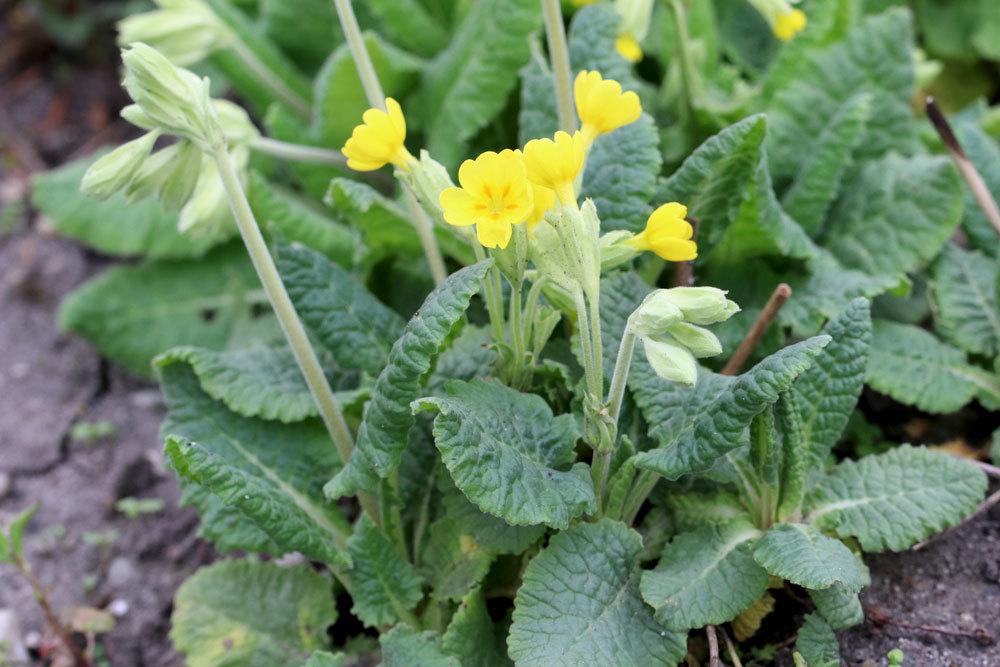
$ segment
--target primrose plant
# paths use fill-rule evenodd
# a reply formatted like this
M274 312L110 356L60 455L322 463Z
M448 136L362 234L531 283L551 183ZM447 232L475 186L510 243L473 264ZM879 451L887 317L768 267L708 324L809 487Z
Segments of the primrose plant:
M971 512L986 486L979 469L945 455L905 446L881 456L829 467L830 454L862 390L871 326L867 300L855 300L819 334L776 351L741 376L721 375L699 365L724 349L711 329L740 311L722 290L706 286L653 289L633 267L648 275L698 257L693 227L681 202L657 202L631 223L638 234L602 224L601 185L580 196L588 161L634 123L654 127L637 94L591 69L571 75L557 2L543 2L560 128L552 137L480 154L457 168L457 183L428 150L408 151L406 115L398 102L384 94L348 1L336 0L337 14L370 106L337 156L328 150L318 159L343 162L363 178L389 165L437 286L407 322L342 267L301 241L265 238L246 197L248 155L256 150L295 160L315 160L320 150L274 142L262 136L238 105L210 98L208 83L138 40L124 50L125 87L134 102L122 115L147 133L94 163L82 187L99 198L123 191L133 198L155 195L180 216L188 233L239 233L279 325L267 343L244 349L175 348L154 360L170 411L163 428L166 456L182 482L185 503L200 510L202 535L225 551L299 555L323 567L281 565L252 558L224 560L196 573L178 592L170 636L192 665L243 664L335 665L378 650L385 665L673 665L684 661L689 630L731 622L738 639L752 635L773 607L775 591L789 584L807 589L818 612L806 621L798 659L816 665L835 642L832 632L861 620L858 592L868 580L860 552L903 549ZM350 613L379 636L378 647L338 621L337 597L350 598ZM760 2L774 17L792 12L785 2ZM328 198L336 206L352 182L340 180ZM138 39L150 26L133 19L129 34ZM237 38L210 25L205 38ZM155 142L167 135L178 141L153 152ZM805 20L779 27L793 36Z

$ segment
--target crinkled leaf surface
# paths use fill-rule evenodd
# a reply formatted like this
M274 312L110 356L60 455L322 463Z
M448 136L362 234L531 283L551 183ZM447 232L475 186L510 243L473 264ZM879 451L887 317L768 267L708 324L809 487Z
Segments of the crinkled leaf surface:
M319 253L300 244L281 244L277 252L277 266L294 305L303 322L342 368L362 370L372 376L377 375L385 365L391 347L402 332L404 323L400 316L377 300L369 291L348 273Z
M953 119L953 129L963 149L981 176L995 200L1000 199L1000 145L981 128L978 110L974 106L973 113L963 112ZM968 188L963 188L964 205L961 225L968 237L971 246L990 255L997 255L997 232L990 223Z
M815 604L818 612L834 630L842 630L861 623L864 619L864 611L857 592L851 590L840 584L836 584L826 589L809 590L808 593Z
M753 540L760 536L760 531L744 520L738 520L722 525L706 525L694 531L677 535L664 550L656 569L643 572L640 586L643 599L655 610L656 619L668 627L680 631L729 621L760 597L767 588L768 574L754 559L752 554Z
M866 380L872 388L901 402L934 413L945 413L954 411L965 405L979 392L1000 397L1000 381L987 372L969 365L963 352L939 340L925 330L915 326L882 320L874 320L872 344Z
M454 485L449 476L444 476L439 485L443 487L442 498L444 514L454 519L460 527L462 533L470 535L484 548L499 554L517 554L522 552L539 539L546 531L545 525L519 526L511 525L502 519L482 511L465 497Z
M668 492L663 499L663 504L670 511L670 515L677 532L681 533L693 531L707 524L718 525L730 524L735 518L748 518L747 508L743 507L737 495L727 490L717 489L710 492L693 491L685 493L674 491Z
M868 456L856 461L846 460L818 480L807 500L809 522L845 538L855 536L865 551L900 551L929 536L956 523L977 507L986 489L986 475L970 463L947 454L903 445L879 455Z
M810 613L805 618L796 640L795 649L805 660L809 667L837 667L841 664L839 643L833 630L820 614Z
M313 398L290 349L284 345L220 351L191 347L174 348L158 358L158 363L178 361L188 363L199 379L202 389L212 397L223 402L231 410L241 415L290 423L320 416ZM326 375L339 400L342 409L356 398L358 392L349 391L358 385L358 373L343 371L324 353Z
M996 260L977 251L965 250L950 242L936 261L932 274L931 287L935 308L935 321L937 329L949 340L967 352L994 357L1000 348L1000 310L997 299L998 271Z
M367 0L367 8L378 20L381 30L392 42L423 56L432 56L447 44L448 38L447 25L432 14L431 10L421 0Z
M435 411L434 432L435 442L456 486L483 511L501 518L513 525L534 525L542 523L557 528L567 528L570 520L595 509L595 499L587 464L575 463L574 445L580 434L573 415L554 416L545 401L537 395L520 393L495 381L478 379L471 382L454 381L446 385L447 397L421 399L414 403L414 409Z
M825 535L809 524L784 523L771 528L757 541L752 556L768 573L809 589L825 589L838 583L853 591L861 590L864 579L862 568L856 556L839 540Z
M328 645L327 629L337 618L332 582L308 566L281 567L272 563L247 560L224 560L199 570L180 587L175 598L170 639L192 667L213 667L222 664L285 667L304 665L312 651Z
M382 651L382 667L463 667L456 657L446 654L441 645L441 639L436 633L429 631L419 632L405 624L401 624L380 636L379 641Z
M252 524L270 539L278 549L275 555L296 551L318 560L345 565L350 563L348 557L335 546L337 535L345 532L346 525L337 508L325 502L321 485L339 468L340 463L324 429L316 419L289 425L243 417L233 413L203 392L195 375L186 364L165 362L158 370L170 413L161 430L168 438L166 452L172 466L185 481L200 487L211 494L198 494L195 498L206 503L197 505L200 512L217 510L219 503L230 509L217 515L226 520ZM259 549L264 545L256 543L244 548Z
M412 564L403 559L388 536L372 522L365 514L357 523L353 534L348 542L348 551L354 564L350 572L351 584L352 612L368 626L376 627L395 623L403 619L406 615L422 598L422 580Z
M530 59L529 36L541 26L541 6L533 0L481 0L474 4L448 46L425 67L421 89L412 106L427 134L426 148L442 163L454 166L463 157L465 144L505 107L509 95L517 84L517 73Z
M164 212L156 198L148 198L130 204L124 194L117 194L102 202L80 192L80 182L88 167L105 152L99 150L92 155L50 171L36 173L32 179L32 204L47 217L59 231L105 254L126 256L141 255L151 258L181 258L201 256L220 240L207 237L196 239L177 230L178 214Z
M433 596L439 600L451 600L458 601L483 580L493 560L493 555L475 540L473 536L465 532L461 523L457 518L445 515L437 519L430 525L421 561L425 575L433 590Z
M869 93L871 101L870 119L857 151L859 159L878 157L890 150L907 152L915 147L915 135L910 102L914 89L913 41L910 13L901 9L893 9L881 15L868 18L851 30L844 40L807 52L793 77L776 93L767 110L771 129L768 139L768 150L774 175L779 179L792 178L813 154L803 149L802 142L820 136L846 100L860 93Z
M176 261L157 261L131 266L116 266L87 282L71 294L61 305L59 319L61 328L81 333L106 356L140 375L150 375L150 361L158 354L178 345L193 345L213 349L223 349L246 337L252 338L256 319L253 313L252 303L264 303L257 278L242 246L226 245L199 259Z
M786 390L798 376L811 366L815 358L830 341L829 336L817 336L783 349L762 361L749 371L739 376L696 418L686 423L682 431L666 435L659 448L638 454L636 458L637 467L655 472L673 481L684 474L707 471L723 456L743 444L745 432L753 418L768 406L776 402L780 393Z
M514 663L508 658L504 633L500 632L501 628L494 624L486 607L486 601L482 589L477 588L466 595L452 618L442 639L442 646L445 652L458 658L463 665L474 665L478 667L507 667Z
M553 536L546 548L530 562L523 575L523 583L517 594L508 645L510 655L518 666L574 666L584 664L632 665L636 666L675 665L686 652L685 635L659 626L639 595L637 557L642 547L640 535L618 521L603 519L595 523L581 523Z
M897 276L920 268L937 254L957 226L962 212L962 186L949 158L922 156L906 158L893 154L879 160L868 162L852 181L845 185L845 193L831 212L829 224L822 242L845 266L871 274Z

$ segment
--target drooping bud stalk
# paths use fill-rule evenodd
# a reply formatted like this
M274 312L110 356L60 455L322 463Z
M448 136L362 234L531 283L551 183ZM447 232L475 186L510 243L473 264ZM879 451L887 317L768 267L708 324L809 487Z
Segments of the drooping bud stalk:
M99 159L88 169L81 183L81 191L87 195L104 200L126 187L149 155L160 133L155 130L146 133L142 137L126 143Z

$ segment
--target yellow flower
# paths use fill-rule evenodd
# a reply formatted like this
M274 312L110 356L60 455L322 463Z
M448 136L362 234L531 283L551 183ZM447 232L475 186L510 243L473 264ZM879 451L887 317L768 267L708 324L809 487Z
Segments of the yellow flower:
M799 9L790 8L788 11L776 14L774 20L772 28L775 35L779 40L786 42L791 40L806 27L807 21L806 13Z
M545 213L553 206L555 199L555 192L551 189L534 183L530 183L532 194L533 205L532 210L526 221L530 233L543 221Z
M610 79L604 80L598 71L581 71L577 76L574 83L574 94L577 111L582 125L581 133L587 147L598 137L637 120L642 112L641 104L637 94L631 91L623 92L620 83Z
M386 111L374 108L369 109L363 113L363 123L355 127L350 138L346 142L342 150L347 159L347 165L352 169L360 171L372 171L391 163L405 171L409 171L409 163L415 159L406 149L404 143L406 136L406 123L399 104L392 98L386 98Z
M665 260L677 262L694 260L697 256L697 244L692 240L693 228L685 219L687 212L687 207L674 201L661 206L650 215L647 221L645 230L628 241L636 250L653 252Z
M537 139L529 141L524 147L524 163L529 181L553 190L562 204L576 207L576 196L573 184L582 170L585 158L585 147L581 133L577 132L572 136L563 131L557 131L553 139Z
M527 178L524 162L518 152L508 149L500 152L484 152L474 160L467 160L461 165L458 175L461 187L448 187L441 192L439 199L445 221L454 226L469 226L475 224L479 243L488 248L506 248L512 235L512 226L526 221L532 213L532 190Z
M619 54L631 63L639 62L643 57L643 53L640 44L633 36L626 34L621 34L616 38L615 47Z

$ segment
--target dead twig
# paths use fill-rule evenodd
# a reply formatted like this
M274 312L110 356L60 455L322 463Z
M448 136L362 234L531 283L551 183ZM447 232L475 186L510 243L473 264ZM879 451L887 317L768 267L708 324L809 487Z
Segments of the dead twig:
M721 375L737 375L756 348L764 334L772 323L780 310L790 297L793 292L787 283L780 283L775 289L768 301L760 313L744 339L722 369Z
M1000 209L989 190L982 177L961 146L949 123L941 111L933 97L927 97L926 108L927 115L936 130L983 213L994 229L1000 237Z
M721 634L725 644L729 658L734 667L742 667L742 663L740 659L733 643L724 628L720 626L718 629Z
M913 546L911 550L915 551L923 549L929 544L941 537L954 531L988 512L990 508L1000 503L1000 490L987 497L977 510L952 527L920 542Z
M718 640L716 633L716 629L714 625L708 625L706 628L706 632L709 648L709 663L710 667L722 667L720 656Z
M965 460L970 461L986 473L988 475L1000 479L1000 467L974 459L970 459L963 457L959 457Z
M865 609L866 616L877 626L892 625L897 627L950 636L971 638L986 646L992 645L995 641L994 637L981 626L969 631L907 622L894 619L886 610L876 606L870 606Z

